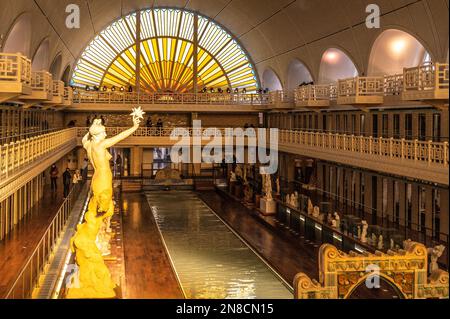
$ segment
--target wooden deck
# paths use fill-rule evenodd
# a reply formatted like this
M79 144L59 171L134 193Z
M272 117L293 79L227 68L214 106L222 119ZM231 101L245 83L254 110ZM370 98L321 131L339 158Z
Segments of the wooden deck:
M145 196L139 193L128 193L124 192L122 195L122 214L123 248L125 259L126 284L125 293L123 297L127 299L180 299L184 297L174 272L171 265L154 218Z
M3 241L0 241L0 299L4 298L16 279L19 273L23 268L44 234L48 226L56 214L63 201L62 190L62 186L58 185L58 191L55 193L51 192L49 184L44 191L44 196L40 202L36 205L26 218L23 219Z

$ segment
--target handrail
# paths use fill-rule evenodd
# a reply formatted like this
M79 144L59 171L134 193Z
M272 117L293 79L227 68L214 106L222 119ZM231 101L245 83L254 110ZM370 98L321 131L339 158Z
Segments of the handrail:
M439 142L399 139L367 136L359 136L333 133L313 132L293 130L279 130L279 144L293 144L296 146L302 145L312 147L325 148L342 151L348 151L381 156L389 158L396 158L441 165L448 168L449 158L449 148L448 142ZM173 132L188 134L188 136L225 136L226 132L224 128L203 128L201 132L193 128L173 127L168 128L146 127L140 127L134 132L132 136L137 137L169 137ZM107 133L113 135L117 134L126 129L121 127L107 127ZM77 127L77 137L83 137L89 129L85 127ZM256 136L259 131L255 130Z
M47 228L39 242L23 268L20 272L17 278L6 295L5 299L25 299L30 298L34 288L38 283L39 276L42 272L63 229L67 221L74 204L80 192L79 192L81 185L77 183L71 190L69 194L61 205L56 214Z
M73 128L48 133L38 136L28 138L0 146L0 181L4 181L18 171L22 169L34 161L54 151L67 143L76 139L77 130Z
M279 135L279 143L302 145L310 147L326 148L335 150L344 151L356 152L365 154L382 156L388 158L395 158L405 160L411 160L424 163L441 165L448 168L449 160L449 151L448 142L437 142L386 138L378 137L380 138L340 134L309 132L286 130L280 130Z
M31 88L36 91L49 92L47 93L52 94L52 74L46 71L38 71L34 72L34 70L32 73Z
M14 82L18 82L27 85L31 85L32 72L31 71L31 60L19 53L14 54L8 53L0 53L0 82L7 82L9 83Z

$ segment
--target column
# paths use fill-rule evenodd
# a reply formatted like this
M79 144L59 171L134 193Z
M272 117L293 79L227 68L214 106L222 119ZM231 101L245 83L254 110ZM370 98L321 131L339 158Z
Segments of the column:
M448 235L449 225L449 190L447 189L440 189L440 203L441 207L440 220L440 232ZM445 238L441 238L442 241Z
M425 189L425 219L426 235L431 237L434 235L432 231L434 227L433 222L433 196L432 194L433 190L431 186L426 186Z
M130 174L134 176L139 175L141 175L142 155L142 148L136 146L131 148L131 165L130 170L131 170Z

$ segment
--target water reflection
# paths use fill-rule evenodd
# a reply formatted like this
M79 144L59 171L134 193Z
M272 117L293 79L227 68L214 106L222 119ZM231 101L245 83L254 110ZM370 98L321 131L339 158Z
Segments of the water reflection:
M210 298L277 299L275 298L291 299L293 295L280 279L276 276L262 260L234 234L226 226L194 193L185 191L170 191L166 192L150 192L146 194L155 219L160 229L164 239L187 298L201 299Z

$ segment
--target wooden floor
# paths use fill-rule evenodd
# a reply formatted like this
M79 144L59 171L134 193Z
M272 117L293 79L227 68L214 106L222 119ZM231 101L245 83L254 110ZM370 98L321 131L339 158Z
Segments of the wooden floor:
M124 298L130 299L180 299L184 297L175 274L172 269L171 264L163 243L155 221L145 196L139 193L128 193L124 192L122 195L122 220L123 242L124 253L125 259L126 285Z
M58 192L51 192L50 187L44 189L44 197L33 209L26 218L22 220L10 234L2 241L0 241L0 299L4 298L16 279L19 273L23 268L45 232L63 202L62 187L59 187Z

